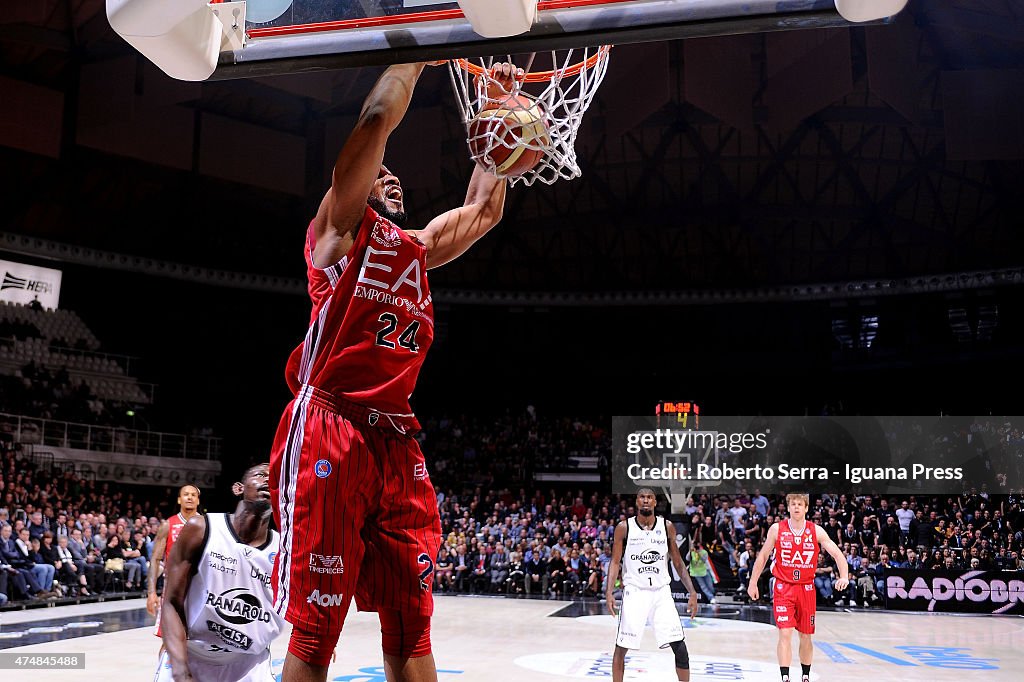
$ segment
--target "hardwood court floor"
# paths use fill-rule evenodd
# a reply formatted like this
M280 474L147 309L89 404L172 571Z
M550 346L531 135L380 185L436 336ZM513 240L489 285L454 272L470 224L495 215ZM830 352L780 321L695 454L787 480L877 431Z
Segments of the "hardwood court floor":
M440 682L546 682L551 680L610 679L610 656L615 630L614 619L598 604L441 596L438 600L432 631ZM814 681L947 680L1024 680L1024 619L1013 617L976 617L851 611L818 613L813 676ZM65 682L73 679L94 682L151 681L159 646L141 601L83 605L0 614L0 651L30 653L85 652L85 671L0 671L3 682ZM776 636L764 609L723 605L714 613L707 610L686 630L693 681L730 680L777 682L779 675L775 657ZM351 612L328 679L343 682L384 682L379 651L380 635L375 615ZM671 652L658 650L649 630L643 648L628 658L626 680L674 681ZM271 646L277 673L287 648L287 631ZM56 641L28 643L48 638Z

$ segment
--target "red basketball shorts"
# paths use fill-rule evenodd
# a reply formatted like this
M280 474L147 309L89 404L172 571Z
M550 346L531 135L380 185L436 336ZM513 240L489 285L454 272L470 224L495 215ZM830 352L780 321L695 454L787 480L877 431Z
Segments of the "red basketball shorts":
M816 611L815 588L813 584L801 584L789 583L776 579L773 597L773 607L775 624L780 628L789 628L794 627L800 632L806 634L813 634L815 629L815 615Z
M271 453L271 489L276 524L280 530L280 548L274 564L275 608L287 621L314 634L338 637L353 596L360 611L391 609L430 616L433 610L432 588L434 561L439 548L441 528L435 492L427 474L424 457L415 438L398 431L394 419L307 388L291 403L282 418Z

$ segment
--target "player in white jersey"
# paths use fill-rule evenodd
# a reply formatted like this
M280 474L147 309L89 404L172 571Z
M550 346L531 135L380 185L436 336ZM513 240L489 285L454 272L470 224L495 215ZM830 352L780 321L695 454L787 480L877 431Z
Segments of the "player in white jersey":
M619 523L615 529L613 554L608 571L606 601L612 615L617 615L613 589L621 568L623 591L612 669L613 682L623 682L626 650L639 648L645 627L649 623L653 625L659 647L673 650L678 681L689 682L689 659L681 623L671 592L670 560L689 594L689 610L691 619L695 618L698 608L696 592L675 541L676 529L669 521L654 514L658 499L652 489L643 488L638 491L636 500L637 516Z
M269 646L281 629L283 621L273 607L272 571L278 547L278 534L269 528L271 513L268 464L264 463L250 468L233 487L234 494L242 497L233 514L196 515L184 526L165 565L165 606L160 613L165 648L154 682L273 682Z

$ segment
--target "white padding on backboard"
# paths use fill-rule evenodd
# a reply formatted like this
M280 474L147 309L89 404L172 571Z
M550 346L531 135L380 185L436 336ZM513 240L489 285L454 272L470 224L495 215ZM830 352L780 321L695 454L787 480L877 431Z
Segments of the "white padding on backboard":
M112 28L131 45L171 77L189 81L206 80L216 69L222 38L222 25L206 0L106 0L107 17Z
M530 30L536 16L537 0L458 0L460 7L476 33L483 37L494 38L518 35Z
M851 22L863 22L876 20L894 16L904 9L909 0L835 0L836 7L841 16Z

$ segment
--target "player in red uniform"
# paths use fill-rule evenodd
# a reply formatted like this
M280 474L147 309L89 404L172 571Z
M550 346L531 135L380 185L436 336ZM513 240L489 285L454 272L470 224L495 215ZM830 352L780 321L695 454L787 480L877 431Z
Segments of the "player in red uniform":
M790 518L773 524L757 557L749 579L748 593L755 602L759 598L758 580L773 551L775 556L772 571L775 581L773 596L773 612L779 635L777 653L783 682L789 682L789 667L792 656L792 628L796 628L800 636L799 654L802 670L801 682L809 682L813 650L812 638L816 611L814 577L818 559L819 545L834 558L839 568L840 576L836 583L836 590L845 590L849 581L848 564L842 552L822 528L805 519L809 505L809 495L789 494L786 499Z
M398 180L382 162L388 137L404 117L424 63L388 67L367 97L354 129L338 156L330 187L307 231L304 248L312 310L305 341L290 356L285 376L295 396L282 415L271 455L271 490L281 541L274 573L277 611L294 625L282 680L324 680L352 597L360 609L379 612L385 672L388 681L425 682L437 680L429 636L434 561L441 541L436 496L414 434L420 428L408 401L433 336L433 308L425 270L451 262L491 229L501 218L506 183L475 167L464 204L433 219L422 230L404 231L403 191ZM494 66L494 76L511 87L513 65Z
M179 507L178 513L160 525L155 540L148 573L148 584L147 611L156 617L156 626L155 635L161 638L160 619L159 613L160 603L156 589L157 581L163 570L163 566L170 554L171 549L182 529L189 519L197 514L200 495L200 490L195 485L187 484L180 488L177 500Z

